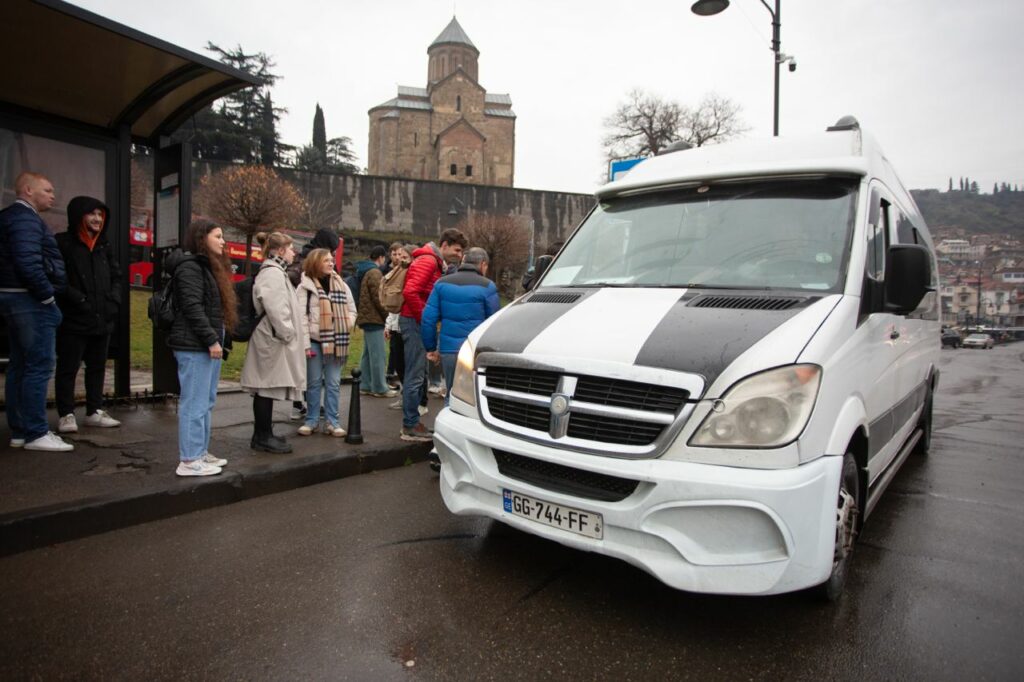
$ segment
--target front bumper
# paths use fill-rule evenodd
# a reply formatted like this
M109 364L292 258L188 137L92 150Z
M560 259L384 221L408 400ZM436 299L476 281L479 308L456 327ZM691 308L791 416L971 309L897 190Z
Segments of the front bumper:
M561 450L521 440L488 429L479 421L444 409L436 420L434 441L442 463L440 486L444 501L452 513L491 517L517 528L575 548L620 558L646 571L674 588L697 592L732 594L771 594L799 590L827 580L832 567L837 498L843 458L829 455L795 468L779 470L757 470L655 459L625 460ZM619 502L599 501L543 488L500 474L493 449L553 463L641 482L633 493ZM507 488L542 500L604 515L604 536L600 541L504 512L502 491Z

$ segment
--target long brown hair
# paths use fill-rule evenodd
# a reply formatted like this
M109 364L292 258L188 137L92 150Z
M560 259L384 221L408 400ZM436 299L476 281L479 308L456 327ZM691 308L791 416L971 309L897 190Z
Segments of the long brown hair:
M204 219L199 219L190 223L185 242L185 249L195 255L201 255L207 258L216 281L219 291L224 324L228 331L233 331L237 323L237 300L234 289L230 259L226 247L220 256L215 256L208 250L206 241L209 234L213 229L221 227L212 221Z

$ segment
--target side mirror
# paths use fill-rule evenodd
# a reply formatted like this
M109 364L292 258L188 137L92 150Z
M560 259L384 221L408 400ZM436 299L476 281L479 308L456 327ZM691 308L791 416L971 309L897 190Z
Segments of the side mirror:
M553 256L547 255L543 255L538 257L533 268L528 271L524 276L522 282L523 288L527 291L531 290L543 275L553 260Z
M918 245L899 244L890 246L886 262L885 281L885 311L901 315L912 313L919 305L926 294L933 290L931 285L932 273L932 265L930 253L925 247Z

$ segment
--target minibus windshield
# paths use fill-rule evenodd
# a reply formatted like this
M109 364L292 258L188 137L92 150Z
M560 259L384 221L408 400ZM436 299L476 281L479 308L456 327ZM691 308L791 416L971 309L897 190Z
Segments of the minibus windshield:
M572 236L539 282L539 287L694 287L730 289L799 289L825 292L841 290L850 248L858 182L844 177L740 184L724 183L608 200L600 204Z

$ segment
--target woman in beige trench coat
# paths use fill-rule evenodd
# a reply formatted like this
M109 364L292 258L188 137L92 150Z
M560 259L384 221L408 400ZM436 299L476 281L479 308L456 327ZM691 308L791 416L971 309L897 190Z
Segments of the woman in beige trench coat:
M291 401L300 399L306 387L306 356L310 348L307 321L286 272L295 255L291 237L279 232L259 233L256 238L262 249L264 261L254 280L252 290L256 315L264 315L254 330L249 342L241 376L241 386L253 395L254 430L251 442L251 449L278 454L290 453L293 447L283 438L273 434L272 410L274 400Z

